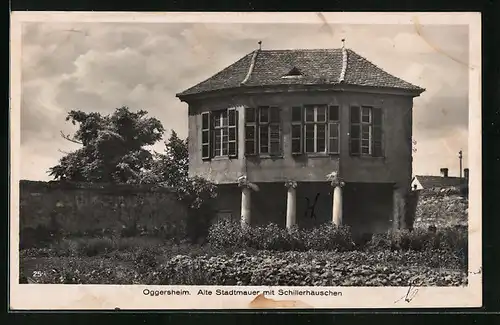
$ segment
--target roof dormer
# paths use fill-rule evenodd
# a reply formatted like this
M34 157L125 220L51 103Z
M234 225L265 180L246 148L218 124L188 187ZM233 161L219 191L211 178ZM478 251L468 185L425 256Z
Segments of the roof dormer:
M301 71L296 67L294 66L288 73L282 76L282 78L299 78L303 77L303 75Z

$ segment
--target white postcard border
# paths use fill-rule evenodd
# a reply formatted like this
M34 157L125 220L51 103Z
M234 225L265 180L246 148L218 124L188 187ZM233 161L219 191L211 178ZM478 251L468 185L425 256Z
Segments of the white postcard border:
M11 102L10 113L11 141L10 244L10 308L16 310L131 309L237 309L260 308L424 308L447 307L480 307L482 303L482 260L481 161L482 157L481 138L481 17L479 13L301 13L177 13L60 12L13 12L11 16ZM420 287L410 289L417 292L409 302L404 299L409 291L408 287L280 287L178 286L116 285L55 285L19 284L19 227L18 223L19 205L19 182L21 63L21 30L23 22L126 22L173 23L186 22L291 23L378 24L469 25L469 164L471 168L469 198L469 283L467 287ZM337 296L269 296L258 304L252 303L256 296L197 296L199 289L213 291L217 289L232 290L275 290L284 289L301 290L309 289L316 290L329 290L343 293ZM144 290L190 290L191 296L164 295L151 296Z

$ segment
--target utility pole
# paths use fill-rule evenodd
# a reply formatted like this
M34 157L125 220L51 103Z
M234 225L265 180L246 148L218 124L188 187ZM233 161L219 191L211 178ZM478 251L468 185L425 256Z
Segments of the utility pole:
M460 168L460 178L462 178L462 150L459 151L459 155L458 158L459 156Z

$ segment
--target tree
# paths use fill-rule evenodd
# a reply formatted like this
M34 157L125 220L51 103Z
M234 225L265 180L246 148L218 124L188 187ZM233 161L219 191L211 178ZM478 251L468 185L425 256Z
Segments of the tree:
M118 109L111 115L103 116L98 113L86 113L79 111L71 111L66 119L74 124L79 123L79 128L72 137L62 134L65 139L83 145L80 149L65 155L58 164L50 169L50 173L56 180L63 180L87 182L98 182L140 184L154 184L161 186L173 188L179 200L185 204L188 210L188 236L194 241L206 236L209 224L214 212L211 205L212 199L217 196L216 185L200 177L188 177L188 140L183 140L179 138L176 132L172 130L170 137L165 143L165 149L163 153L152 153L143 147L156 143L160 139L165 131L162 125L156 118L146 117L147 111L131 112L126 106Z
M174 188L180 199L187 203L190 209L200 209L208 201L216 196L216 185L198 176L190 177L188 174L188 164L189 160L188 151L188 139L184 140L180 139L175 131L172 131L170 137L165 143L165 148L164 153L155 153L153 162L149 171L144 172L141 181L143 183L152 183Z
M128 107L120 107L111 115L102 115L96 112L88 113L77 110L69 111L65 121L70 121L74 125L78 124L78 129L73 136L66 135L61 132L62 136L69 141L82 145L82 148L68 154L60 159L59 164L49 169L49 174L57 180L115 183L134 183L139 182L144 172L150 169L154 159L153 155L144 147L155 143L162 138L164 131L162 124L157 118L147 117L148 112L141 110L132 113Z
M154 153L153 157L154 157L150 170L143 173L143 176L140 181L142 183L159 183L169 187L176 187L188 179L188 150L187 139L183 140L179 138L176 132L172 130L170 137L165 143L165 149L163 153Z
M142 179L144 183L150 182L173 188L178 198L187 208L188 213L187 226L187 234L190 240L193 242L206 238L211 221L215 213L212 206L213 200L217 195L217 188L215 184L201 177L188 175L188 139L184 140L180 139L175 131L172 131L170 137L165 143L165 149L164 153L155 153L153 162L150 171L145 173Z

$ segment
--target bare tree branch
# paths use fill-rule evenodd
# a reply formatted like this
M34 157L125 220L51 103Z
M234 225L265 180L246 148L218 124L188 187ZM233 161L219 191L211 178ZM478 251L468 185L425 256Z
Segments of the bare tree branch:
M69 135L65 135L61 130L60 132L62 137L67 140L74 143L78 144L83 145L83 143L78 141L71 138L70 137Z
M58 150L59 152L65 154L69 154L69 152L63 151L59 149Z

